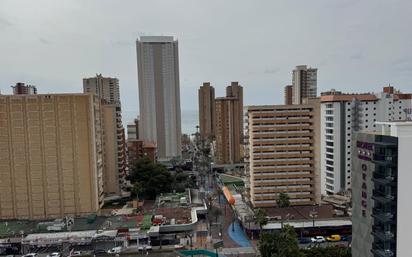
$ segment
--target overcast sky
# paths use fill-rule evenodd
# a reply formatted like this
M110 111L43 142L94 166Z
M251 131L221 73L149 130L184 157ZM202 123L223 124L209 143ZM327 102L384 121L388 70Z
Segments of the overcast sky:
M181 99L182 110L197 110L197 90L203 81L209 81L216 87L216 96L223 96L225 87L232 81L239 81L244 87L244 104L283 104L283 87L291 82L291 72L295 65L304 64L318 68L318 92L333 88L347 92L376 91L389 83L404 91L412 92L412 0L293 0L243 1L216 0L199 1L193 0L135 1L74 0L68 1L58 0L40 1L0 0L0 88L3 93L10 93L10 86L19 81L37 85L39 93L56 92L82 92L82 77L90 77L98 73L119 78L123 108L127 119L137 114L138 100L135 39L140 35L173 35L179 39Z

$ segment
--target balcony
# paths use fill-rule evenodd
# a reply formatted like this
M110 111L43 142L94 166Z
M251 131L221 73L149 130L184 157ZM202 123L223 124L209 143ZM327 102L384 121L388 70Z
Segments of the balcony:
M374 154L373 156L373 160L372 162L379 165L388 167L395 166L396 166L397 161L397 157L395 156L390 155L386 155Z
M388 203L394 200L395 200L395 195L390 194L386 194L382 192L377 190L373 190L373 192L372 199L373 199L382 203Z
M373 210L372 217L379 220L384 223L388 222L392 222L395 215L390 212L380 208L374 207Z
M373 232L372 230L372 235L373 235L383 241L392 241L394 239L394 235L391 231L375 230Z
M392 250L388 249L372 249L371 252L375 255L373 256L386 257L390 257L394 256L394 252Z
M383 174L376 174L376 172L373 176L372 181L379 183L383 185L393 185L395 182L395 177L394 177L391 175L386 176Z

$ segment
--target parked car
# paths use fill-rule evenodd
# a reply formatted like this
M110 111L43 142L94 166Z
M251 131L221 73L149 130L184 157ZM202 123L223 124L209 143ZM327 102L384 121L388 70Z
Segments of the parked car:
M324 237L322 236L316 236L311 238L311 242L316 243L322 243L326 241Z
M112 254L122 253L120 252L124 249L120 246L119 247L115 247L107 251L107 253Z
M82 254L82 252L80 251L72 251L70 255L68 256L81 256Z
M107 252L105 250L101 249L96 249L93 251L93 255L96 256L105 255Z
M23 257L37 257L38 256L37 253L29 253L22 256Z
M142 245L144 246L140 246L138 247L138 251L151 251L152 250L152 246L150 245Z
M176 250L180 250L185 249L185 246L180 244L176 245L174 245L174 247Z
M55 252L48 254L47 257L61 257L61 254L58 252Z
M305 237L301 237L303 238L299 238L299 244L307 244L311 243L311 238Z
M351 237L346 235L342 235L344 236L341 236L341 241L350 241L351 239Z
M327 237L326 236L326 240L330 242L336 242L341 241L341 236L339 235L331 235Z

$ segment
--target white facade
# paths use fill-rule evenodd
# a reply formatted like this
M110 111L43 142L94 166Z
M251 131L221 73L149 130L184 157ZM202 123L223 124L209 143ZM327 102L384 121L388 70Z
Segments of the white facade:
M330 95L323 95L321 98L321 162L322 185L321 186L322 194L335 194L341 192L345 192L351 190L351 170L352 140L353 132L361 131L364 132L372 132L380 130L380 126L374 123L381 121L397 121L406 119L406 114L404 110L412 107L411 99L399 99L400 92L388 93L381 92L376 94L351 95L337 94L335 98Z
M139 127L140 139L156 143L158 151L158 157L161 159L167 159L181 155L181 121L180 100L179 77L178 46L178 42L173 37L157 36L151 36L149 37L140 37L137 41L137 52L139 95L140 118Z

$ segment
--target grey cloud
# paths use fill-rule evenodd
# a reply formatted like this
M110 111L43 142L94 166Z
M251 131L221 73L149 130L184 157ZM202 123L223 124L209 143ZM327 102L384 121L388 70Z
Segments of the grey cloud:
M39 38L39 41L43 44L48 45L52 43L48 40L44 38Z
M359 53L356 53L350 56L350 59L357 60L363 59L363 54L361 52L357 52Z
M9 27L13 26L13 23L12 23L8 20L4 18L0 17L0 27Z

